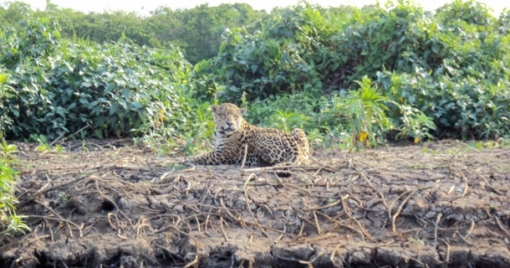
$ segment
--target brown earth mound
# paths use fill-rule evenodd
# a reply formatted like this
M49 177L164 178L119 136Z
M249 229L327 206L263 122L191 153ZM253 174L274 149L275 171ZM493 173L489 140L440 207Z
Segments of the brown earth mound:
M314 151L315 164L304 167L242 169L238 166L199 166L191 168L173 167L173 159L125 145L120 141L101 143L90 141L76 152L70 144L65 153L37 152L31 146L19 144L19 214L24 215L32 231L20 237L0 238L0 266L9 267L415 267L510 267L510 148L497 148L478 150L460 142L441 143L425 146L391 147L350 154L337 151ZM284 171L288 177L277 176Z

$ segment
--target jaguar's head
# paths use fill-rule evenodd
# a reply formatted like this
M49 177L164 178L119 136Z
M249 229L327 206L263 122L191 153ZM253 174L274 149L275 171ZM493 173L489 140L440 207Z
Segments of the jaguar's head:
M223 135L227 135L233 133L237 131L242 127L244 120L243 116L246 111L246 108L240 108L233 104L229 103L224 103L220 105L212 105L211 110L214 116L214 121L216 126L216 130L219 134Z

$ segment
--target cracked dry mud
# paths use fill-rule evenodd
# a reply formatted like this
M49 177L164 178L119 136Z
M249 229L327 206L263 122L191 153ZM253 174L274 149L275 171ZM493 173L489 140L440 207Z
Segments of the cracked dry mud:
M238 166L198 166L194 168L172 167L174 159L116 141L105 142L87 141L88 153L70 144L64 153L36 152L33 145L19 144L19 214L24 215L32 231L24 235L0 239L0 266L9 267L349 267L510 267L510 148L477 149L456 141L436 143L425 146L387 147L355 153L320 150L313 152L317 162L310 166L288 167L285 171L289 177L279 177L277 169L252 168L243 170Z

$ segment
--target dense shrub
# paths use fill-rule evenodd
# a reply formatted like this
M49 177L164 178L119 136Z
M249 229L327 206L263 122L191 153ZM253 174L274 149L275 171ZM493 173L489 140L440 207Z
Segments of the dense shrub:
M211 6L204 4L188 9L179 9L173 10L168 7L160 7L147 16L141 16L134 12L119 11L96 13L92 12L86 13L66 8L62 8L48 1L44 10L33 11L28 4L21 2L8 2L4 5L0 5L0 25L10 25L17 26L18 22L32 18L46 18L61 24L61 33L63 38L75 39L79 38L100 43L115 42L124 37L128 38L136 45L170 49L177 45L183 52L187 60L193 63L215 56L221 41L221 35L224 30L233 27L244 27L251 30L259 27L258 21L267 16L267 12L254 10L247 4L240 3Z
M214 93L224 100L238 102L244 94L249 101L269 99L268 104L275 98L270 96L294 93L315 96L310 103L315 106L324 114L328 106L326 99L320 100L321 96L349 98L359 95L356 91L362 90L360 81L376 81L375 87L381 96L388 99L384 104L386 108L385 113L393 123L393 127L387 127L377 135L388 134L393 138L411 136L427 136L428 129L433 128L430 119L437 125L436 135L441 137L486 138L510 135L508 127L508 92L510 77L510 37L508 29L508 12L503 12L499 19L494 18L484 5L471 1L455 1L442 7L435 13L430 13L403 0L394 5L390 3L384 8L380 6L370 6L352 11L348 14L339 13L343 20L333 20L328 12L323 16L318 9L306 4L273 12L261 31L251 34L241 29L232 29L226 33L224 41L217 56L209 61L200 63L196 69L196 94L207 99ZM289 111L289 106L284 106L287 113L302 113L307 116L300 107ZM342 123L350 125L355 124L356 116ZM322 129L335 125L331 122L323 125ZM319 99L322 105L314 105Z
M395 139L403 139L410 138L417 142L425 138L430 138L429 129L435 129L433 122L421 111L407 104L401 104L382 94L376 83L366 77L358 82L360 89L356 91L343 91L330 95L328 99L324 97L318 98L312 94L304 92L279 96L272 96L263 100L256 100L248 109L247 119L256 124L260 123L266 126L276 127L288 131L295 127L306 129L314 145L340 146L343 148L350 149L362 144L372 146L386 143L388 137Z
M248 100L253 100L259 98L265 98L273 94L278 94L304 90L311 91L322 87L318 74L309 61L313 59L309 57L320 45L320 33L327 31L319 27L324 26L323 19L318 11L307 6L297 6L293 9L284 9L275 11L270 19L266 21L261 31L251 34L243 29L231 29L224 33L224 41L221 45L217 56L209 62L199 64L202 68L198 69L200 80L211 79L227 86L218 93L224 100L239 100L243 92L247 93ZM208 88L198 87L199 95L203 95ZM214 72L214 77L207 77L207 73Z
M333 137L348 137L359 142L382 143L388 139L412 138L416 141L429 136L430 129L438 137L489 138L510 136L508 121L510 70L510 16L507 10L495 19L484 5L473 1L454 1L433 12L424 12L422 8L405 0L380 6L324 8L302 2L293 7L273 10L267 19L258 20L266 16L245 5L200 6L190 10L159 9L146 19L122 13L102 14L101 21L122 23L128 30L122 31L138 43L140 38L155 46L164 45L166 50L142 48L123 37L118 42L108 42L108 27L96 22L86 26L103 33L102 45L74 37L70 39L60 37L61 31L47 19L46 15L66 23L65 35L69 37L75 16L86 16L50 5L44 12L33 13L40 19L23 22L24 32L6 28L0 37L0 118L3 123L0 128L8 137L25 138L35 133L53 137L82 130L100 137L147 133L182 136L188 145L212 133L208 103L220 101L241 102L250 107L248 118L252 122L288 129L297 125L323 140ZM25 19L31 11L20 3L12 4L0 14L3 20ZM197 61L214 53L221 35L222 41L215 57L197 63L193 70L171 43L179 43ZM115 41L122 35L120 31L115 31ZM189 35L191 28L201 28Z
M7 138L26 138L33 134L42 134L50 138L73 133L88 126L82 131L94 133L98 137L138 134L144 131L144 127L155 129L165 126L167 131L185 130L191 127L188 122L189 103L182 98L186 91L182 83L189 75L190 67L178 50L161 50L139 47L126 40L115 43L99 45L92 42L72 42L60 38L58 27L45 19L23 22L27 31L17 31L13 28L5 28L0 36L0 113L3 123L0 128Z
M413 71L408 71L395 69L391 72L387 70L380 72L377 79L391 98L418 108L433 119L438 128L436 133L439 137L492 138L510 135L509 119L510 95L510 35L503 30L504 13L500 18L500 22L493 18L485 6L471 1L464 2L455 1L439 9L436 15L437 21L435 25L429 23L428 38L431 53L421 59L424 64L416 64Z
M211 6L204 4L188 9L170 10L172 9L162 7L153 12L151 16L146 19L147 28L156 34L153 36L164 45L171 43L180 45L185 53L187 59L194 64L202 60L210 58L216 55L222 40L221 37L224 31L232 27L242 27L252 30L258 28L258 21L266 16L265 12L257 11L253 10L249 5L241 3L233 4L221 4L217 6Z

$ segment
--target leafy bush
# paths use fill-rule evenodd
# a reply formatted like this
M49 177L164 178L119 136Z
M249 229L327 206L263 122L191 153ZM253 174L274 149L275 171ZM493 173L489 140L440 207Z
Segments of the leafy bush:
M139 47L126 40L116 43L99 45L92 42L73 42L60 38L57 26L44 19L24 22L29 30L20 32L12 28L4 29L4 33L0 36L0 112L4 123L0 128L7 138L27 138L32 134L42 134L52 139L63 134L75 133L81 129L100 138L110 136L140 135L150 129L164 129L170 134L191 129L194 122L188 120L190 108L189 103L185 98L187 90L182 82L187 80L191 69L178 50L162 50Z
M277 128L288 131L296 127L303 128L310 136L313 143L329 147L336 143L343 148L348 149L361 146L373 146L386 143L388 138L395 139L404 139L411 138L416 142L420 141L425 138L430 138L429 131L435 129L434 123L421 111L408 105L396 103L389 97L382 94L376 83L366 77L359 81L360 91L343 91L333 95L330 99L322 98L317 98L311 94L305 92L268 98L263 100L258 100L248 107L247 120L253 123Z
M250 101L259 98L266 98L273 94L277 94L302 91L313 91L322 87L318 74L308 60L309 51L314 51L320 43L316 40L325 29L321 29L323 19L318 11L307 6L298 6L293 9L284 9L276 11L259 32L250 35L245 29L231 29L224 33L224 41L221 45L217 56L208 63L203 63L198 71L206 75L212 71L215 77L198 77L212 80L220 84L227 85L223 90L214 89L211 91L219 91L219 97L231 101L238 101L243 92L247 93ZM206 92L200 91L199 95Z
M33 11L28 4L21 2L8 2L4 5L0 5L0 25L17 25L19 21L23 21L33 18L47 18L60 24L62 37L72 39L80 38L99 43L105 43L116 42L124 37L128 38L137 45L168 49L178 46L184 52L186 59L193 63L212 57L216 54L221 41L221 34L225 29L233 27L245 27L249 29L255 29L259 26L257 22L267 16L267 12L255 10L248 5L243 3L223 4L216 6L200 5L194 8L173 10L167 7L160 7L147 16L141 16L134 12L117 11L97 13L93 12L87 13L66 8L62 8L50 2L46 2L46 9Z
M276 10L265 24L262 31L251 35L241 29L233 29L225 34L225 38L217 57L210 62L210 67L198 70L204 73L213 72L215 76L209 78L228 87L216 89L225 100L238 100L243 92L249 93L250 99L265 98L273 94L278 94L301 91L312 92L316 94L327 93L345 88L357 87L356 82L366 75L375 80L377 71L386 68L412 71L413 65L423 54L428 55L420 45L427 42L427 32L422 31L425 18L422 9L401 4L388 11L379 7L361 11L356 9L353 14L342 14L345 20L324 18L316 8L306 4L289 9Z
M504 10L500 15L498 22L498 27L500 34L504 35L510 33L510 10L506 9L508 10Z
M438 24L428 30L430 50L427 57L423 57L420 64L415 64L412 71L398 70L378 72L377 80L392 99L419 109L433 119L438 128L436 133L439 137L492 138L510 135L509 121L510 115L510 69L510 35L503 31L486 7L473 1L456 1L439 9L436 15Z
M494 24L494 19L491 15L489 10L485 4L471 0L463 1L459 0L455 0L450 3L443 6L438 9L435 16L440 23L446 26L454 26L465 23L467 24L484 26Z
M359 134L365 131L380 138L413 138L417 141L429 135L428 130L437 126L435 134L441 137L486 138L510 135L508 128L508 92L510 77L510 36L508 30L508 13L503 13L497 21L484 5L473 1L455 1L440 8L434 15L405 1L400 1L395 5L390 2L384 9L378 5L351 10L348 14L340 12L341 19L332 19L330 12L320 13L319 9L303 3L293 8L274 11L260 32L251 34L241 29L233 29L225 34L225 39L216 58L197 65L195 89L198 96L210 98L215 94L224 100L238 102L245 92L249 101L269 99L263 105L274 107L294 107L294 103L280 103L287 98L275 97L284 94L303 92L298 96L312 96L315 107L321 106L322 114L315 117L304 111L304 116L317 120L329 113L330 119L344 118L343 124L360 126L350 130ZM392 126L380 123L374 130L358 124L365 111L360 105L349 115L340 109L329 109L336 106L327 98L337 99L340 108L354 107L356 102L363 103L370 94L365 88L374 87L385 100L378 102ZM332 125L326 119L323 126L314 126L321 131ZM292 110L280 117L299 118ZM376 85L368 87L359 81L377 81ZM266 108L257 108L266 120ZM272 99L278 102L275 106L271 104Z
M399 100L401 103L416 107L432 118L438 129L436 134L440 137L461 137L465 139L506 137L510 135L510 83L502 81L496 85L471 77L457 81L445 75L436 78L423 72L416 76L411 75L385 72L381 73L378 80L387 91L391 92L392 98Z
M221 4L217 6L208 6L208 4L204 4L188 9L179 9L174 11L169 8L162 7L153 12L151 16L146 19L147 28L156 33L155 38L165 45L171 43L180 45L185 53L185 57L194 64L202 60L210 58L216 55L221 42L222 33L227 29L234 27L243 27L251 30L259 27L257 21L267 16L265 12L253 10L249 5L242 3L236 3L234 4Z

